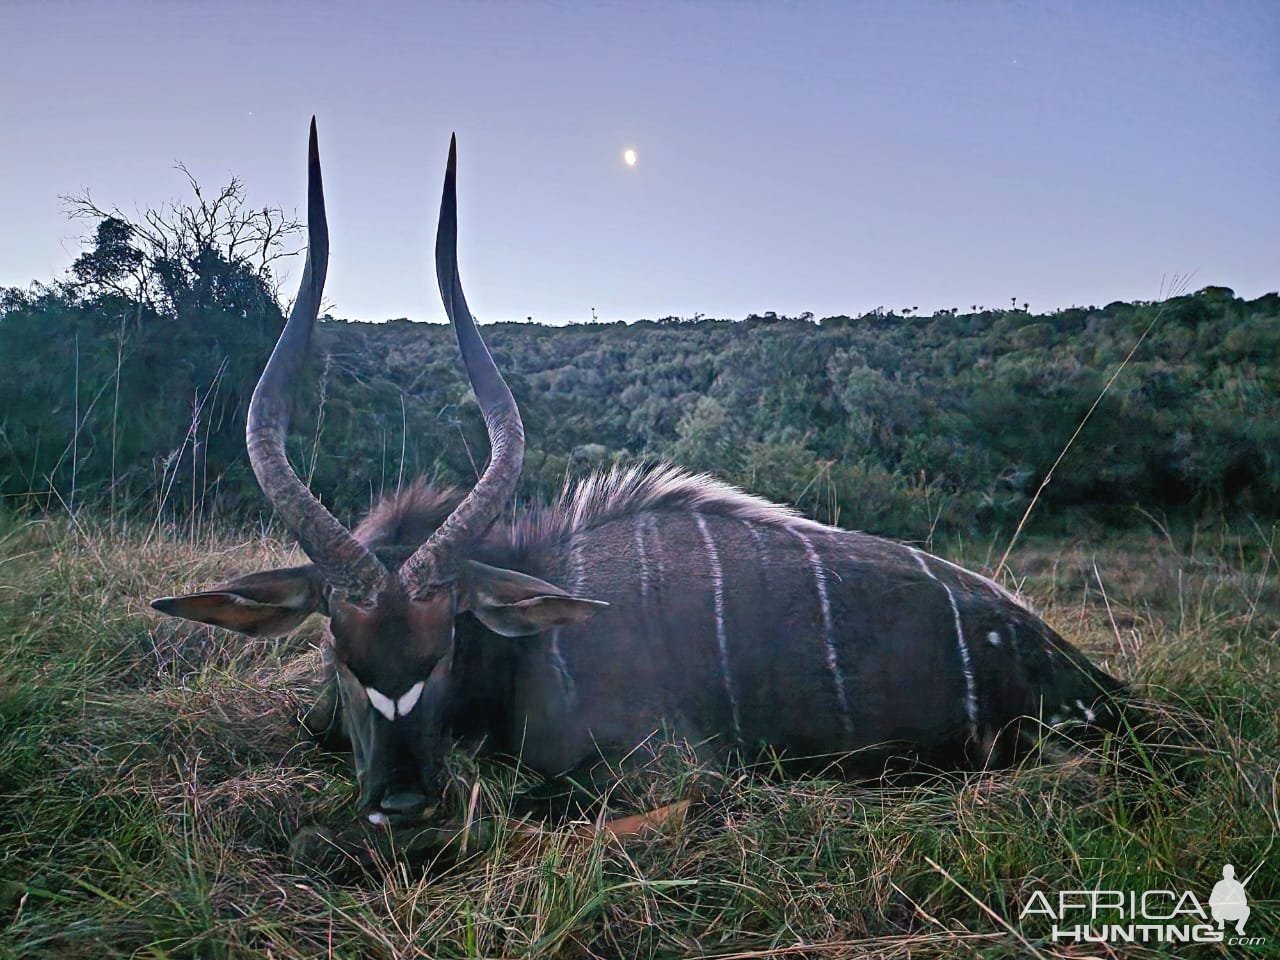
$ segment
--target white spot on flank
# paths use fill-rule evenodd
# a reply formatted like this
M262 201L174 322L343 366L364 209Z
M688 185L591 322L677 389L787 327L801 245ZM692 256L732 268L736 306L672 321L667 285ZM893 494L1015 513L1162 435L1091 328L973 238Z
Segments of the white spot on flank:
M970 653L964 634L961 617L953 591L930 570L924 555L920 551L910 548L921 568L929 577L941 585L946 593L953 614L958 650L966 687L964 705L971 736L976 740L978 736L978 708L976 684Z
M990 646L999 647L1002 642L999 632L994 630L988 633L987 640Z
M703 515L695 511L694 516L701 532L706 549L713 582L716 634L722 679L731 709L734 737L736 742L741 742L739 711L730 674L729 658L725 622L725 609L723 573L720 561L713 538Z
M395 720L395 704L393 700L375 689L371 687L365 687L365 692L372 706L389 721Z
M424 687L424 681L419 681L411 687L409 691L396 700L396 706L397 714L402 717L411 712L416 705L420 697Z
M1074 704L1082 714L1087 722L1092 723L1096 718L1096 713L1081 700L1077 699Z
M790 531L802 544L811 569L818 595L822 625L822 636L827 667L832 676L845 732L852 734L852 721L845 688L845 681L839 663L834 640L826 570L812 542L797 529L792 527Z
M382 826L388 822L388 818L384 813L378 812L372 812L367 815L367 818L370 823L376 826Z

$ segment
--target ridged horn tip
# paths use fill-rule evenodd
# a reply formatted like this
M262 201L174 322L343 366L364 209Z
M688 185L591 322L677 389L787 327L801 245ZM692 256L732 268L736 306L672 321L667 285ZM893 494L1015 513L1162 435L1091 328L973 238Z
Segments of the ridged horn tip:
M313 116L311 120L309 129L308 152L308 163L309 185L318 173L319 169L318 138L317 131L316 118Z
M308 151L308 218L309 238L313 244L319 241L320 249L314 251L314 260L327 259L328 250L327 221L324 204L323 181L319 157L316 121L313 115L310 125Z
M475 541L495 518L518 485L524 450L523 427L516 402L484 343L468 307L459 276L457 254L456 134L451 136L436 237L437 278L443 303L456 337L471 386L482 411L490 439L491 455L489 464L473 489L428 539L401 567L400 576L411 596L419 597L431 592L442 570L447 570L458 547Z
M437 246L438 270L440 266L439 259L444 251L444 244L456 245L457 225L457 191L456 187L457 167L456 134L451 136L442 194L440 217L438 225ZM451 255L456 259L456 247Z

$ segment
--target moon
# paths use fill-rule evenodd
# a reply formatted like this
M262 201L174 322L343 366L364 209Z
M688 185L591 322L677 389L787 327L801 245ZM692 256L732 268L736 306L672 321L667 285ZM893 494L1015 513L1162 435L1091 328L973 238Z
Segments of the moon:
M623 151L623 160L628 167L633 167L636 165L638 158L637 153L634 149L628 148Z

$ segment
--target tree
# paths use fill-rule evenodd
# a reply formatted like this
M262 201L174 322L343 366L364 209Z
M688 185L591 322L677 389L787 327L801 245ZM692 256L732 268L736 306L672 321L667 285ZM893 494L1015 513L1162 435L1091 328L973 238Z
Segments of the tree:
M0 354L12 358L27 373L0 390L0 493L25 495L45 491L71 504L89 493L110 489L112 499L194 503L209 489L251 483L243 457L243 419L261 362L284 324L273 267L291 254L301 225L278 208L249 208L242 183L236 177L210 197L182 167L194 198L147 210L132 219L115 207L102 208L87 195L65 198L70 216L94 221L84 250L61 282L23 292L9 291L0 303Z
M290 243L302 234L302 223L277 207L249 208L243 183L234 176L210 198L184 165L178 164L195 199L148 209L132 220L117 207L103 208L87 193L62 197L71 218L92 220L97 224L90 249L71 266L72 282L80 294L91 298L110 293L140 303L157 315L175 317L186 307L215 305L226 308L261 309L266 301L275 301L279 292L273 267L299 250Z

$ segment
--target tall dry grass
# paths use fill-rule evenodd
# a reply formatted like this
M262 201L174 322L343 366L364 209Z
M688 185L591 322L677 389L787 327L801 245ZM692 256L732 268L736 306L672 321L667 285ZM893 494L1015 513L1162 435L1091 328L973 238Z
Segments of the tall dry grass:
M1154 531L1101 543L1025 541L1008 563L1018 586L1046 618L1111 670L1142 685L1201 736L1182 777L1158 777L1086 754L1015 770L880 788L819 779L790 781L698 770L677 752L660 755L661 775L614 799L616 807L675 799L697 781L718 796L680 825L618 846L561 826L535 845L496 843L515 795L531 784L508 767L457 759L458 797L475 799L475 816L490 825L489 849L424 865L373 849L364 870L337 876L298 866L290 843L306 826L350 823L355 795L347 760L298 741L297 718L315 693L317 624L281 641L255 641L154 616L146 601L297 557L279 539L189 526L185 535L67 520L8 520L0 529L0 954L9 957L775 957L1000 957L1096 955L1046 940L1046 925L1018 918L1033 890L1174 887L1206 896L1223 863L1278 862L1280 738L1280 610L1275 529ZM1280 871L1264 865L1251 882L1251 933L1279 946ZM943 551L969 564L995 566L993 554L954 543ZM1125 955L1187 955L1171 948L1129 949Z

